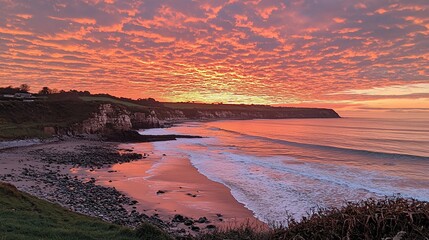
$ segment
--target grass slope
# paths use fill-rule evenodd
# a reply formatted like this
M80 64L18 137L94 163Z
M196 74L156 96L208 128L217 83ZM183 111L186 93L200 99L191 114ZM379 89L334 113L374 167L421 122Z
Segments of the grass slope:
M41 137L41 138L50 136L43 132L43 128L46 126L55 127L63 127L70 126L71 124L80 122L90 117L92 113L97 110L99 104L95 103L90 103L82 101L48 101L28 102L0 101L0 140L31 138Z
M0 240L27 240L50 239L72 240L91 239L113 239L117 240L148 239L170 239L164 232L149 224L145 224L136 231L116 225L104 222L100 220L71 212L59 206L18 191L14 186L4 183L0 183Z
M94 96L84 96L79 98L83 100L83 101L90 102L101 102L106 103L119 104L130 107L145 108L142 105L130 102L120 100L108 97Z
M210 110L216 110L235 111L233 110L240 111L252 110L255 111L269 111L273 109L272 107L263 105L250 105L228 104L217 104L195 103L178 103L170 102L168 103L163 103L164 106L169 108L176 109L184 110L187 109Z

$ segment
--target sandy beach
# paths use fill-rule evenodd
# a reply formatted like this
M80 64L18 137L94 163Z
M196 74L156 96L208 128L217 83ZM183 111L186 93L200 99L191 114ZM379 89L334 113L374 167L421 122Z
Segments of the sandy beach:
M98 169L91 172L85 171L89 176L99 179L99 183L111 186L139 201L137 209L150 215L157 214L164 220L170 220L175 214L179 214L197 219L201 217L205 217L218 225L229 225L240 224L244 222L261 223L253 217L253 213L234 199L228 188L221 184L210 180L205 176L199 173L195 167L191 165L190 160L179 156L170 156L154 152L151 143L144 144L126 144L120 145L120 148L128 149L132 148L135 152L149 155L146 159L139 161L121 164L117 164L109 168Z
M87 196L86 190L94 192L93 188L101 186L106 188L98 191L108 199L107 190L111 189L119 191L119 198L122 193L131 199L120 204L132 216L137 214L141 217L159 220L166 226L176 229L183 228L190 232L191 226L184 226L184 221L175 221L175 217L179 215L191 220L195 226L202 230L213 224L217 227L232 226L246 222L263 225L260 221L253 217L253 213L234 199L228 188L221 184L210 180L198 172L188 159L177 156L168 156L159 152L154 152L151 143L127 144L118 144L84 140L70 139L65 141L60 141L30 146L17 147L0 150L0 180L13 184L21 190L50 201L58 203L70 209L87 214L100 217L106 220L119 220L112 216L104 216L109 213L98 210L91 210L91 206L84 208L79 207L84 204L78 204L70 200L67 194L55 195L59 187L55 182L50 180L55 173L56 179L66 179L66 183L70 185L67 179L75 179L83 184L93 184L78 191L83 198ZM144 157L140 160L96 167L85 167L67 164L46 163L34 153L45 152L60 154L80 153L82 146L89 148L115 148L124 153L140 153ZM112 203L114 209L121 208ZM73 185L74 189L81 185ZM126 214L122 213L126 219Z

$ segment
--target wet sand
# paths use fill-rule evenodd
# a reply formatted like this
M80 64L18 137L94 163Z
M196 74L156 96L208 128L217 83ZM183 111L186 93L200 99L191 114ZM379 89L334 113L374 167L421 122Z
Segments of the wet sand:
M201 217L205 217L210 220L212 224L219 226L230 226L239 225L248 222L252 224L264 225L263 223L256 219L251 211L244 207L244 205L236 201L227 187L219 183L210 180L199 172L191 163L189 159L178 156L163 155L162 153L153 152L153 148L151 143L138 144L122 144L119 148L132 149L137 153L150 155L145 159L129 163L117 164L109 168L98 169L91 172L86 171L89 176L98 179L98 183L113 187L125 193L138 201L137 210L142 211L148 215L158 214L162 220L171 221L174 215L178 214L196 219Z

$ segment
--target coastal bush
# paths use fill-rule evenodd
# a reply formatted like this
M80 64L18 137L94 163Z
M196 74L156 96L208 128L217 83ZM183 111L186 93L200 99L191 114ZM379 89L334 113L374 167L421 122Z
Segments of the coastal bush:
M172 240L174 239L165 232L159 228L149 223L143 223L143 224L139 226L136 230L137 236L142 240Z
M299 222L291 221L286 231L277 233L280 239L286 239L297 236L300 236L304 238L321 239L329 235L331 239L379 239L393 237L403 235L402 239L427 239L429 236L429 203L420 201L413 199L408 199L395 196L382 199L370 199L355 203L349 202L343 208L321 209ZM397 234L402 232L404 234Z
M369 199L355 203L349 202L340 208L319 209L305 217L300 222L289 217L287 227L277 227L272 230L260 232L247 226L243 226L236 229L223 229L201 235L196 239L207 239L214 240L229 239L233 240L244 239L264 240L309 239L368 239L382 239L389 240L420 239L425 240L429 239L429 203L412 199L408 199L397 196L380 199Z
M222 228L213 230L210 230L210 232L204 233L202 235L196 236L193 240L226 240L224 239L233 240L257 240L274 239L273 234L274 230L268 230L252 225L248 223L245 223L240 226Z

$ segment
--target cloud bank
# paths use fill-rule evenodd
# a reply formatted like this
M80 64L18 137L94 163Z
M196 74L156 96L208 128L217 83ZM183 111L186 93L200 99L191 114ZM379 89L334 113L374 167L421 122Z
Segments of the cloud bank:
M342 0L247 0L203 0L199 1L183 0L40 0L0 0L0 84L5 85L29 84L35 88L50 86L66 90L74 88L131 97L153 97L166 101L192 101L279 104L310 102L340 103L351 104L356 101L374 99L378 95L364 94L366 89L393 89L397 86L424 86L420 93L429 93L429 6L428 0L366 0L362 1ZM390 98L404 98L403 87L401 93L389 92ZM427 96L409 96L427 100ZM385 94L379 94L380 99L386 98Z

